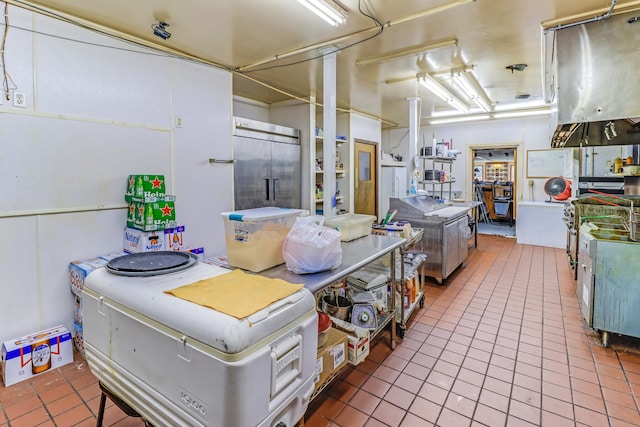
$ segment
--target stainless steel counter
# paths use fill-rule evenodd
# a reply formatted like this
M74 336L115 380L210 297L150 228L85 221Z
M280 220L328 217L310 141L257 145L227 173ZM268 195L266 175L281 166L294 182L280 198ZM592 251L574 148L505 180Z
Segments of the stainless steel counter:
M405 238L374 235L368 235L349 242L342 242L342 263L336 268L331 270L310 274L297 274L288 270L284 264L278 266L260 273L261 275L272 278L278 278L294 284L303 284L310 292L315 293L338 281L375 260L390 252L395 256L394 250L402 245L406 242ZM393 270L395 269L395 261L390 264ZM391 277L395 277L395 271L393 271Z
M407 242L406 238L375 235L371 234L348 242L342 242L342 263L334 269L316 273L299 275L288 270L284 264L265 271L258 274L268 277L281 279L293 284L303 284L310 292L315 293L320 291L370 263L389 253L391 254L390 267L390 278L396 278L396 253L395 249L399 248ZM375 333L372 333L372 338L384 328L387 324L391 323L390 345L391 349L395 349L396 330L395 297L395 292L391 292L391 308L384 320L380 322ZM392 289L396 289L397 279L393 279Z

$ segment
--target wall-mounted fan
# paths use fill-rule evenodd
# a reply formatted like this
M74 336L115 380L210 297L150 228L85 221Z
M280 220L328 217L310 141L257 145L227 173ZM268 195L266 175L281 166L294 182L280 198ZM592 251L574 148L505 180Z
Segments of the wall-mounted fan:
M544 189L545 193L550 196L549 202L554 201L563 201L568 199L571 195L571 181L562 177L552 177L545 182Z

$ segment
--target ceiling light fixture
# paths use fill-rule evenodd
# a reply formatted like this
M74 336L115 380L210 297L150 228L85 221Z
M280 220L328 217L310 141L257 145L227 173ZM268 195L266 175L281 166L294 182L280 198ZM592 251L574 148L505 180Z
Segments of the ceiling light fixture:
M454 39L443 40L422 45L419 45L404 49L391 52L386 54L364 59L356 60L356 66L368 65L387 61L407 56L420 54L428 52L428 51L444 47L453 46L457 46L458 41L454 37Z
M432 125L443 124L455 123L466 122L478 121L487 120L491 118L491 116L487 114L482 114L478 115L462 116L437 119L431 119L429 120Z
M347 16L342 7L336 3L330 0L299 0L297 1L306 7L328 23L334 26L338 26L346 22Z
M493 117L496 119L513 118L520 117L526 117L542 115L547 115L551 113L551 110L548 108L541 109L531 110L526 110L506 112L502 112L493 114Z
M452 79L455 84L464 94L484 111L488 113L491 109L490 101L484 91L480 88L473 76L462 71L452 72Z
M527 117L551 114L551 109L548 107L543 108L498 112L464 115L451 115L447 117L437 117L433 116L429 117L423 117L423 120L428 120L433 125L439 124L458 123L478 121L492 119L503 119L521 117Z
M460 100L443 86L436 80L427 73L422 73L418 75L418 79L419 83L458 110L464 113L469 113L469 107Z

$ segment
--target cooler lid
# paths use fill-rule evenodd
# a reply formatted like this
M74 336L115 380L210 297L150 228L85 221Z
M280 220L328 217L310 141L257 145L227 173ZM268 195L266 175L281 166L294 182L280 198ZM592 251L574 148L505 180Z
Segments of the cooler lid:
M263 208L258 208L234 211L221 213L222 216L232 221L249 222L264 220L286 216L297 216L303 213L305 210L276 207L261 207Z
M232 354L240 353L284 327L310 313L315 314L316 306L314 297L305 287L293 294L276 302L242 320L204 306L184 300L164 292L165 291L229 272L226 268L197 262L190 268L166 274L151 276L125 276L113 274L102 268L94 271L85 279L83 311L98 309L98 304L87 303L88 298L101 298L103 305L118 305L118 310L143 322L148 318L174 330L181 335L192 338L225 353ZM85 339L90 339L91 333L85 331Z

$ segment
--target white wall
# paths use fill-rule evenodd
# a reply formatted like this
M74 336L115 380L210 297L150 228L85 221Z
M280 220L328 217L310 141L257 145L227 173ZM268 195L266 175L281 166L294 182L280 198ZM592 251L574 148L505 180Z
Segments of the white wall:
M0 232L5 243L0 251L0 341L62 323L73 331L73 302L69 289L68 266L70 261L121 250L123 229L126 223L126 207L124 196L127 175L134 173L165 174L169 193L176 194L176 219L187 227L186 242L204 246L207 255L224 254L224 231L220 212L232 209L231 165L209 165L209 158L227 159L231 157L231 75L225 71L182 60L174 59L9 5L12 26L7 33L6 68L19 90L26 95L26 108L15 108L5 99L0 108L0 218ZM21 31L15 27L31 28L39 32ZM173 126L180 117L182 127Z

